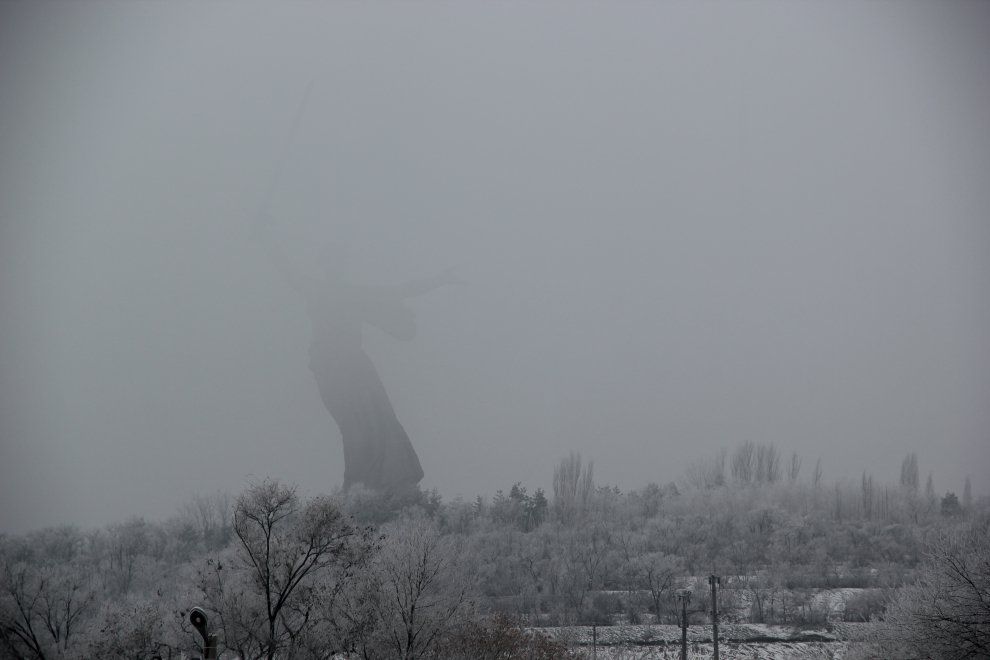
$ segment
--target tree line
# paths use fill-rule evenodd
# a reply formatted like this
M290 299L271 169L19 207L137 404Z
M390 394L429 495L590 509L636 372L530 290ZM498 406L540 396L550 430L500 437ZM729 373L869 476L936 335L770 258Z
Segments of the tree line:
M801 625L823 621L813 597L818 588L864 587L862 602L847 603L845 617L856 620L912 621L897 596L933 584L945 589L946 579L932 577L932 553L938 542L987 529L987 499L974 500L967 482L962 498L935 495L931 475L921 490L916 455L904 458L898 484L880 484L870 475L825 483L819 463L802 479L800 457L783 460L774 445L748 443L691 464L677 483L651 484L629 492L594 482L593 466L575 453L563 458L553 471L552 494L516 483L490 497L445 502L434 490L384 495L355 488L334 495L302 499L294 487L270 479L251 485L238 495L196 496L172 518L161 523L135 519L88 532L67 526L0 538L0 648L11 658L178 658L202 652L187 615L194 604L207 610L225 658L352 658L569 657L570 649L533 631L540 626L677 622L676 588L695 585L691 620L706 623L707 591L700 582L711 572L723 576L723 609L744 621Z

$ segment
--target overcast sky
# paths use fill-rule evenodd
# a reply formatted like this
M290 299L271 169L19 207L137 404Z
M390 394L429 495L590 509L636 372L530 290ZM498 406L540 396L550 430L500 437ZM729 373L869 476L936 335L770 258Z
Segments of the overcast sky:
M310 329L304 305L268 262L250 228L285 152L272 203L275 232L296 264L316 274L321 247L345 234L352 241L351 279L392 284L454 266L465 283L417 298L418 337L402 343L369 329L364 340L427 472L422 486L469 499L521 483L550 490L554 464L573 449L594 462L597 480L626 490L678 478L690 461L749 440L802 454L807 472L821 456L826 480L869 472L895 483L903 456L914 451L939 492L960 491L968 474L977 493L990 494L990 9L984 3L305 3L73 3L4 3L0 22L0 530L16 531L63 523L94 526L131 517L166 518L195 492L238 491L253 477L274 476L316 494L342 484L343 457L338 430L322 405L306 360ZM287 151L289 129L311 82L312 88Z

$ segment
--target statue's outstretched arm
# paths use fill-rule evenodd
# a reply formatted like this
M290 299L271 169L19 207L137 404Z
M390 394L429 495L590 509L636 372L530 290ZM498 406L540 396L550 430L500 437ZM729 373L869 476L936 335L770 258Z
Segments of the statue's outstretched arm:
M430 292L440 287L452 284L457 284L462 282L454 272L453 268L451 268L431 277L410 281L395 288L396 293L402 298L416 297Z

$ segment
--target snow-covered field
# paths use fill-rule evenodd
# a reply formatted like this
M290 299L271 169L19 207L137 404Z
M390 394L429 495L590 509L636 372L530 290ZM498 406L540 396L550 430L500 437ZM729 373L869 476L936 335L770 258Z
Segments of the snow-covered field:
M789 627L754 624L726 624L719 627L720 657L728 660L739 658L750 660L823 660L829 658L839 660L845 656L850 641L861 637L861 624L842 624L814 630L797 630ZM630 625L593 628L589 626L539 629L542 633L580 647L588 658L594 657L603 660L654 660L679 658L681 631L677 625ZM711 626L691 626L688 630L689 657L700 659L713 657L712 630Z
M796 642L792 643L780 642L776 643L732 643L720 644L720 659L727 660L841 660L845 657L848 644L844 642ZM678 646L648 648L638 647L599 647L596 653L590 649L584 649L585 657L600 660L680 660L680 650ZM713 648L711 644L688 645L688 658L692 660L705 660L713 657Z

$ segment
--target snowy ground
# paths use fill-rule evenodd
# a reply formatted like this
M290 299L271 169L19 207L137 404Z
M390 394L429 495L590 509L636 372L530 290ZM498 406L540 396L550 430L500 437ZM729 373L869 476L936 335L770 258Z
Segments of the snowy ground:
M720 657L727 659L744 658L748 660L809 660L840 659L844 657L850 640L854 640L861 636L860 624L843 624L815 630L797 630L789 627L752 624L726 624L719 627ZM593 657L603 660L654 660L679 658L681 631L678 626L666 625L592 627L586 626L539 629L543 633L581 647L587 658ZM688 632L689 657L700 659L713 657L712 630L711 626L690 626Z
M778 643L732 643L720 644L720 658L724 660L842 660L845 656L848 644L844 642L798 642L792 643L780 642ZM592 649L583 649L585 657L597 660L680 660L680 650L678 646L644 648L640 647L599 647L596 654ZM713 647L709 644L696 644L688 646L688 659L693 660L701 660L713 658Z
M842 621L847 603L862 595L876 589L864 588L844 588L826 589L815 589L808 605L812 611L821 613L827 621ZM730 620L744 620L752 609L753 599L753 594L745 589L734 589L730 591L726 590L722 594L731 593L733 608L728 607L722 612L723 616ZM778 608L782 605L778 601Z

